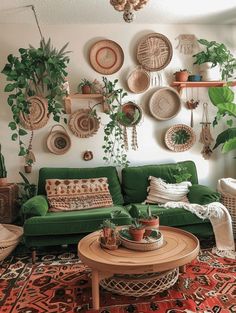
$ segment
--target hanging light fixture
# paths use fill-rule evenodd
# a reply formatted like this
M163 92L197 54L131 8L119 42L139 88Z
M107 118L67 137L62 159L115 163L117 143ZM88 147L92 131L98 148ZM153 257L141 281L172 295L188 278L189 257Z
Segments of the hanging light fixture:
M114 9L121 12L122 11L124 11L123 16L123 20L124 18L125 22L129 23L133 21L135 17L135 15L134 11L138 11L139 10L145 6L149 0L110 0L110 4L114 7Z

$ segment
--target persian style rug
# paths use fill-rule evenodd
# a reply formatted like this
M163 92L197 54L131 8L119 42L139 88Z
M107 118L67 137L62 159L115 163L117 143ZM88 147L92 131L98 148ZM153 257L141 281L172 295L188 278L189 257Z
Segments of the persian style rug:
M152 296L135 298L116 295L102 289L100 293L101 297L101 309L98 311L92 310L90 270L87 266L83 265L73 253L64 253L58 256L52 255L45 255L37 260L36 264L32 265L29 261L29 257L10 257L1 264L0 269L0 313L103 313L176 313L183 312L190 313L194 312L211 313L228 313L236 312L236 260L220 258L215 256L207 249L201 251L197 259L188 265L185 273L180 275L176 284L168 290Z

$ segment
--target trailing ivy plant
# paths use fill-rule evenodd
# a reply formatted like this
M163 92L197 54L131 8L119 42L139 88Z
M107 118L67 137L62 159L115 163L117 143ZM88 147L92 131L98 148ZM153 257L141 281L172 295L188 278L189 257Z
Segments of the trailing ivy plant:
M60 121L61 116L64 112L62 102L62 97L66 94L62 87L67 74L66 69L69 59L65 50L68 44L58 50L52 46L50 39L46 42L43 38L38 49L31 46L27 49L23 48L19 49L20 56L13 56L11 53L7 58L8 62L1 72L6 75L8 83L5 87L4 91L10 93L7 100L8 105L11 107L12 115L12 120L9 124L9 126L13 132L11 137L13 141L18 140L20 149L18 155L23 156L27 155L29 152L25 143L23 142L22 137L26 135L27 131L20 126L20 113L26 114L26 115L30 113L30 104L27 98L36 95L45 97L48 102L48 112L53 114L53 118L56 122Z
M109 115L110 120L104 127L104 142L102 146L104 153L103 160L107 163L113 163L113 164L121 167L125 167L129 165L129 161L128 161L124 143L123 126L119 122L120 109L122 104L122 99L128 94L121 88L116 87L118 80L110 81L105 77L103 77L103 95L107 105L110 109L105 113ZM96 115L96 110L92 112Z

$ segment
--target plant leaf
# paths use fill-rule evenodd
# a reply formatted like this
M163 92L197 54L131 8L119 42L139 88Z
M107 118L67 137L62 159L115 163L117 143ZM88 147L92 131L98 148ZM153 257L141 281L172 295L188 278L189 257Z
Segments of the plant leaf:
M224 144L228 141L234 138L236 138L236 127L232 128L229 128L222 132L217 136L215 145L214 145L213 149L216 149L220 144Z
M212 87L208 89L208 94L213 105L217 106L218 104L227 103L232 103L234 99L234 93L228 86L225 86L221 87Z
M236 117L236 105L235 103L231 103L227 102L225 103L221 103L217 104L217 106L221 114L222 114L226 113L235 117Z
M11 130L15 130L17 127L16 128L16 123L14 122L10 122L8 125L8 126Z
M225 143L222 148L222 152L225 153L226 153L232 150L236 149L236 137L235 137L233 138L232 138L226 142Z
M26 131L23 129L19 129L19 135L22 136L27 135L27 131Z
M7 84L5 87L4 91L6 92L10 92L14 90L15 88L15 84Z

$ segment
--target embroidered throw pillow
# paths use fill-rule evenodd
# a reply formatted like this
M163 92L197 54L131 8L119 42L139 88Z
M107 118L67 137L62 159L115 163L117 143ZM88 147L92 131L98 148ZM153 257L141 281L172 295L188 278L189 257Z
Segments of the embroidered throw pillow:
M109 187L106 176L101 178L79 179L46 179L46 188L47 196L50 207L49 211L53 212L64 211L68 211L88 209L92 208L107 207L114 205L109 191Z
M167 183L160 178L155 178L157 177L149 176L150 184L147 190L148 191L148 195L146 201L145 199L145 203L161 203L159 204L165 203L170 201L174 201L189 202L187 196L186 196L188 192L188 187L191 186L191 182L187 181L186 181L179 183L171 184Z

